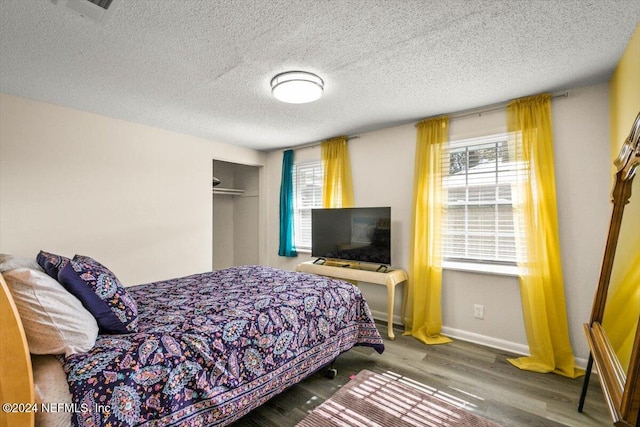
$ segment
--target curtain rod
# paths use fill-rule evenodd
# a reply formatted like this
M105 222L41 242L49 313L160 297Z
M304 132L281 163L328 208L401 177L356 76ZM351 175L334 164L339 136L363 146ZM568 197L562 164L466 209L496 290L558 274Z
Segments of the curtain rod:
M436 117L444 115L448 115L450 120L458 119L467 117L476 116L476 115L480 116L485 113L503 110L508 104L512 100L489 105L476 109L464 110L447 114L440 114L428 117L420 120L420 122L431 117ZM569 97L569 92L568 91L552 95L551 94L551 99L564 98ZM417 128L418 123L414 124Z
M511 100L489 105L478 109L464 110L448 114L450 119L451 120L478 115L479 116L485 113L503 110ZM315 147L320 145L324 140L322 141L317 141L295 146L283 148L282 151ZM551 95L551 99L564 98L569 97L569 91ZM360 138L360 135L347 136L347 140L356 139ZM430 117L436 117L440 115L432 116ZM424 119L430 118L428 117ZM415 126L417 126L416 122Z
M305 148L309 148L319 146L326 140L322 140L324 141L317 141L304 144L291 147L283 148L282 151L291 150L293 150ZM357 139L361 137L359 135L355 135L353 136L347 136L347 141L353 139Z

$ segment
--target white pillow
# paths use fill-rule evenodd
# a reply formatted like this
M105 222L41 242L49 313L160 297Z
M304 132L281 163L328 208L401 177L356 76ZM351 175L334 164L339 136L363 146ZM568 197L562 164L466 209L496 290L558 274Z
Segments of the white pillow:
M24 258L6 254L0 254L0 272L5 273L3 272L19 268L28 268L39 271L44 271L38 264L35 258Z
M61 284L43 272L26 268L19 268L3 273L20 315L29 346L31 354L63 354L67 355L88 351L94 346L98 333L98 327L95 318L85 309L77 298L65 290Z
M35 403L39 406L45 403L53 403L55 408L59 404L72 404L72 398L66 376L61 363L56 356L50 355L31 355L34 381ZM72 425L72 412L63 410L57 411L46 411L40 410L35 413L35 425L41 427L67 427Z

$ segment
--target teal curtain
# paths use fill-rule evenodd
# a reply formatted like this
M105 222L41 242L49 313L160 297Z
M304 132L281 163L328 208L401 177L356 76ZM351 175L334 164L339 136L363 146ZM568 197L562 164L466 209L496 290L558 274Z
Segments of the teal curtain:
M286 150L283 154L282 174L280 192L280 225L279 248L278 255L289 257L297 257L297 252L295 247L294 238L293 207L293 166L294 154L293 150Z

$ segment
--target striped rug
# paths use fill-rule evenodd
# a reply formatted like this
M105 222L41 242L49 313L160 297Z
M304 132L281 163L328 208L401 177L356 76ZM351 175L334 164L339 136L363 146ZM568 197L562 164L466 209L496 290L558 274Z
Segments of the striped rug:
M354 377L334 395L319 406L297 425L297 427L329 427L333 426L348 427L354 426L363 427L400 427L404 426L425 427L457 426L474 427L501 427L495 423L461 408L465 403L443 395L440 398L438 390L391 372L381 374L363 370Z

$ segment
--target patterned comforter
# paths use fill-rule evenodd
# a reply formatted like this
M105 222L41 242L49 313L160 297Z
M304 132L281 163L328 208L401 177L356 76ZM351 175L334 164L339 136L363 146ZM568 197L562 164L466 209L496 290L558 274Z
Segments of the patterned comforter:
M64 358L64 367L76 407L73 423L79 426L220 426L229 424L283 390L308 376L355 345L371 346L381 353L384 349L383 342L373 322L366 302L358 289L352 285L341 281L303 273L297 273L259 266L244 266L127 288L139 305L139 333L123 335L100 335L92 351Z

